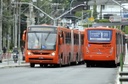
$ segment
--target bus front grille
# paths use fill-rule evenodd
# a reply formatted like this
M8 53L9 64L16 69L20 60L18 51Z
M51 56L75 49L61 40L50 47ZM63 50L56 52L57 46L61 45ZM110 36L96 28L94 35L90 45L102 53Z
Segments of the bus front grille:
M54 60L51 58L29 58L29 60Z
M51 53L44 53L36 52L32 52L33 54L38 55L49 55Z

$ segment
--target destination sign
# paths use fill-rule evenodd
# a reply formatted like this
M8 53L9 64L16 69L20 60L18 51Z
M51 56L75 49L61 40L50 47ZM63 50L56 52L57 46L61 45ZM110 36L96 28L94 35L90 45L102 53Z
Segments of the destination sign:
M101 38L101 33L96 31L92 31L91 33L90 31L90 37L93 38Z
M91 37L92 38L109 38L109 32L104 32L96 31L92 31L91 33L90 31Z
M48 31L53 32L54 32L56 28L54 27L47 27L41 26L43 27L38 27L34 26L36 27L31 27L30 26L29 31L41 31L48 32L46 31L50 32Z
M108 30L89 30L88 34L89 36L89 40L94 40L97 41L95 40L100 41L110 41L112 32Z

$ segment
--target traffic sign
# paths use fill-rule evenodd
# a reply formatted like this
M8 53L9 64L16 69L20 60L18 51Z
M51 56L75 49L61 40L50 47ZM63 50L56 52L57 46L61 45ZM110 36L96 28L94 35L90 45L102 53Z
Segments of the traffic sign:
M94 17L91 17L87 19L90 21L94 21Z
M121 16L110 16L109 19L110 22L121 22Z

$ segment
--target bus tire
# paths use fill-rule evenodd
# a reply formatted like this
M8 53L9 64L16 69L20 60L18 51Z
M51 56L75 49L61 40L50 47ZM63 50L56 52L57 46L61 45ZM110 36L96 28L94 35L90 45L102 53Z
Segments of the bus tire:
M49 64L44 64L44 67L47 67L48 65Z
M53 66L58 67L62 67L62 64L56 64Z
M78 65L79 63L77 59L76 58L75 65Z
M30 67L35 67L35 64L34 63L30 63Z
M62 67L62 64L60 62L59 67Z
M22 58L23 62L25 59L24 55Z
M114 60L110 65L111 67L115 67L116 68L118 64L117 63L116 64Z
M85 64L85 63L84 59L82 62L81 60L81 64Z
M116 66L120 66L120 62L116 64L118 65Z
M71 64L70 59L70 55L68 58L68 64L70 67Z
M43 67L45 65L41 64L40 63L40 67Z
M86 67L91 67L90 63L86 63Z
M114 66L116 68L118 65L119 64L114 64L113 68Z
M61 58L60 56L58 67L62 67L63 58L63 54L61 54Z
M2 63L2 60L0 60L0 63Z
M62 67L62 57L60 60L59 67Z

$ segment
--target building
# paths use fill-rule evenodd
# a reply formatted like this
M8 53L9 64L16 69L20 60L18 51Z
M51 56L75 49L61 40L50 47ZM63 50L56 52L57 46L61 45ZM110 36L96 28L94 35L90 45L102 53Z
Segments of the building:
M98 17L97 16L98 20L101 16L103 20L104 19L106 19L104 18L108 19L108 17L114 15L121 16L123 18L127 18L128 16L128 12L127 14L128 10L128 1L126 0L96 0L97 9ZM90 10L93 10L93 5L95 4L94 1L95 0L92 0L88 2L89 7L90 5Z
M97 19L110 19L110 16L115 16L113 17L117 19L114 19L117 21L121 21L125 19L128 19L128 0L96 0L96 2L95 4L95 0L91 0L88 2L89 10L91 10L93 14L93 8L94 4L98 5L97 6L97 11L98 15L97 13ZM82 25L83 21L81 20L77 20L76 24L74 26L70 20L71 25L73 25L72 28L76 27L80 27L82 30ZM68 23L70 21L68 20L64 23ZM93 20L93 17L91 17L89 18ZM121 20L118 20L120 19L121 17ZM116 18L118 17L119 19ZM85 21L85 18L84 19Z

